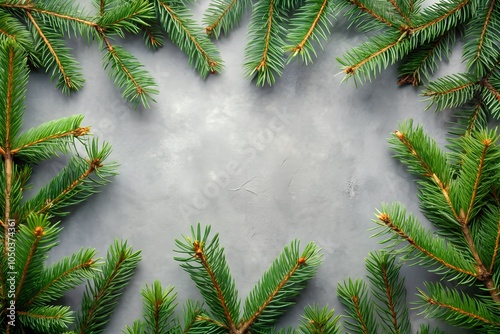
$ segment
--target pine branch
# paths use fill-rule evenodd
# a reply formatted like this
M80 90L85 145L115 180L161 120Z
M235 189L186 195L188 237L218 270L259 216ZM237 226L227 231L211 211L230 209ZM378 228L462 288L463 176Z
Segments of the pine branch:
M16 261L15 265L17 274L16 279L17 285L14 300L19 301L22 305L32 294L32 289L36 286L42 272L44 263L48 255L49 250L56 245L58 236L61 229L55 224L50 223L47 216L39 215L32 215L27 218L26 224L19 225L19 231L16 235Z
M172 328L178 325L175 318L173 318L174 310L177 304L175 303L176 295L173 291L173 287L167 287L164 289L159 281L155 281L151 286L147 285L141 292L143 301L144 311L143 315L145 320L144 329L149 333L154 334L171 333L174 329Z
M403 254L405 259L419 264L423 266L438 266L432 270L452 280L459 280L460 283L467 283L479 278L481 274L476 267L475 259L471 253L463 251L452 244L447 242L442 238L437 236L433 236L430 231L424 229L414 216L410 214L407 216L405 210L399 204L395 204L390 207L384 204L382 211L377 214L378 224L383 228L375 235L390 234L388 239L381 241L381 243L387 243L389 248L403 242L408 242L407 246L397 250L397 253Z
M37 21L28 10L26 14L36 34L42 40L34 46L41 55L41 61L46 70L52 72L51 79L57 78L57 82L56 86L61 89L64 93L68 93L72 90L78 90L83 86L84 80L79 65L70 52L69 48L66 47L62 39L63 36L59 34L49 26L44 26L43 23Z
M454 30L450 30L433 41L422 45L413 50L404 58L402 63L398 66L399 79L397 83L400 85L405 84L410 84L414 86L420 85L423 77L427 82L430 77L438 68L438 62L449 57L456 40Z
M83 201L91 195L96 192L98 187L108 183L110 178L116 174L116 165L113 163L104 163L109 155L111 150L110 146L106 143L100 147L96 139L86 146L88 158L76 157L72 157L66 167L46 186L41 189L38 194L26 202L20 219L21 221L27 216L32 213L40 214L47 213L58 216L63 216L67 214L63 209L68 206L77 204Z
M91 127L79 127L83 119L83 115L73 115L73 116L52 121L43 124L18 135L13 144L13 148L11 151L16 157L26 163L33 164L52 157L60 153L67 153L70 145L74 139L88 134Z
M299 329L298 334L339 334L341 331L338 323L340 316L334 317L334 310L329 311L327 306L320 309L317 305L306 307L301 322Z
M500 33L500 4L495 0L491 0L479 2L479 7L476 15L473 16L466 28L465 40L463 56L467 63L467 67L469 71L473 71L479 76L483 76L487 74L490 68L494 68L500 57L499 49L494 38Z
M477 10L476 1L472 0L452 0L448 1L441 1L433 4L422 11L420 15L414 17L414 25L409 32L419 40L419 43L426 43L445 33L449 30L464 22L474 16Z
M349 317L349 320L344 321L344 326L349 333L369 334L378 332L378 325L374 316L371 299L368 295L368 289L366 283L362 281L350 279L342 284L340 282L337 287L337 294L342 304L347 307L346 312Z
M249 328L256 331L263 330L272 326L280 315L285 311L285 308L293 304L292 298L296 296L304 287L307 282L314 277L317 270L322 261L322 257L317 246L313 243L308 243L301 255L299 252L299 243L296 239L287 246L280 255L273 263L250 293L245 302L243 320L240 329L243 333Z
M330 0L324 0L320 1L314 0L308 0L297 12L290 22L290 28L287 37L291 44L285 48L291 52L291 58L300 54L301 58L305 63L312 62L312 55L316 56L315 48L313 43L317 43L322 48L321 39L326 41L332 25L331 20L334 16L336 8L334 1Z
M419 303L424 312L435 317L445 320L451 324L457 326L474 329L481 329L485 331L490 330L498 330L500 326L498 311L493 309L478 298L471 297L464 293L454 290L448 288L439 283L429 284L425 284L428 294L419 289L419 296L421 300Z
M24 326L30 328L36 328L38 333L45 333L49 334L58 333L62 333L68 330L68 326L73 320L73 313L68 306L44 306L42 307L33 308L27 311L18 311L18 318L20 323Z
M479 87L477 78L467 73L460 74L457 74L446 76L428 84L423 94L424 96L429 98L430 102L427 107L429 109L432 105L436 105L436 110L440 111L447 108L454 108L462 105L471 100L477 92Z
M396 258L385 251L370 253L366 261L366 267L369 273L368 278L372 285L372 294L378 302L376 306L377 312L381 320L380 323L385 333L409 333L411 326L406 305L406 290L404 284L404 279L399 278L400 265L395 264Z
M81 249L80 251L62 259L44 270L37 283L37 288L27 302L24 303L24 307L41 306L62 297L64 292L74 288L81 284L84 280L93 278L99 266L99 262L95 259L96 253L95 249Z
M236 330L237 323L239 318L239 305L238 296L234 281L231 275L225 259L224 248L219 247L218 233L211 240L209 239L210 229L209 225L202 233L200 224L197 228L191 227L191 238L186 236L184 241L176 239L177 252L184 255L181 257L176 257L175 260L180 262L183 269L187 271L211 309L214 316L215 320L223 324L224 328L232 332Z
M376 36L367 42L358 47L354 48L346 53L342 58L337 58L338 62L343 66L343 70L347 78L352 77L359 80L369 80L379 72L402 58L408 54L412 48L412 44L414 43L414 39L405 32L401 32L396 30L392 30L383 35Z
M206 26L205 30L208 35L214 35L217 40L221 34L221 33L228 34L235 26L239 24L245 12L252 6L252 2L247 0L215 0L210 2L209 6L204 15L202 21Z
M155 0L155 7L158 14L158 19L170 38L181 50L187 54L189 63L191 63L204 79L210 73L216 73L222 71L223 67L223 62L215 46L198 26L187 9L178 2L170 2L159 0Z
M101 273L94 277L92 286L88 286L84 294L82 301L82 308L76 319L76 333L84 334L87 333L93 333L97 334L102 332L118 302L118 299L123 290L130 280L141 258L140 251L135 252L124 242L115 241L108 251L106 261L101 269Z
M140 101L145 107L149 107L149 101L155 101L151 96L157 94L156 84L150 74L145 70L143 65L131 54L120 46L112 45L104 34L103 30L99 29L99 33L106 45L106 52L104 58L104 69L110 69L109 73L117 87L122 90L122 96L136 108Z
M286 23L284 14L280 8L276 6L275 0L261 0L255 5L252 12L252 16L248 31L249 41L245 49L245 60L244 65L246 77L252 78L257 76L256 85L261 86L267 84L272 85L275 81L275 75L281 76L284 66L284 49L285 45L284 36L285 34L284 27Z

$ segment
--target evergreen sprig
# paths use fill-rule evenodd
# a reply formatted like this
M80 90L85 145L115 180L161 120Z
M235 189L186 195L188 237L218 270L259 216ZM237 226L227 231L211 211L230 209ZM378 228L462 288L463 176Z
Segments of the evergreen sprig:
M421 127L413 125L411 121L406 121L394 134L390 141L397 158L409 167L409 171L419 177L419 197L423 213L436 228L435 235L421 225L415 217L407 213L402 204L384 205L376 215L380 230L377 235L389 234L389 238L381 241L385 242L392 240L387 247L392 248L397 243L407 243L405 247L396 249L397 253L404 254L403 258L419 264L431 265L430 270L444 277L459 280L450 282L450 285L425 283L425 290L419 290L419 304L425 316L441 318L454 325L473 329L480 332L494 332L499 330L500 326L497 320L500 316L497 305L500 302L498 252L500 248L500 215L498 195L498 176L500 172L500 149L498 145L499 136L495 130L476 130L454 139L449 147L450 151L445 153L438 148L435 142L425 135Z

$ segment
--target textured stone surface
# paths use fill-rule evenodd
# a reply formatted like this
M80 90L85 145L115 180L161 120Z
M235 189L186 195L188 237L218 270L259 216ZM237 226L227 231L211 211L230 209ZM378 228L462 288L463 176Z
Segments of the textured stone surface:
M424 125L427 132L443 144L449 115L423 111L426 104L413 87L397 87L394 68L387 70L371 83L356 88L353 82L341 83L342 76L335 58L362 41L362 37L340 26L336 28L320 57L310 67L293 61L273 88L258 88L243 76L242 69L247 19L238 30L217 42L225 62L225 72L203 80L190 68L184 55L169 43L157 52L146 50L140 40L131 40L124 44L153 74L159 85L160 94L150 110L134 110L125 103L101 67L98 46L72 40L71 44L85 71L86 85L79 93L66 97L56 90L43 73L31 75L28 92L26 126L76 113L85 115L84 125L90 125L97 136L113 145L112 159L120 163L119 176L98 195L76 208L64 222L61 243L51 255L55 259L86 246L97 247L102 255L115 238L126 239L136 249L142 249L143 259L133 281L126 291L107 332L117 333L141 314L140 288L156 279L175 286L181 303L188 298L201 299L188 276L173 259L174 239L189 232L189 226L198 222L212 225L214 231L219 232L240 296L244 298L285 244L298 237L304 245L309 241L317 241L325 255L325 261L318 274L283 320L282 325L295 324L305 305L316 303L342 309L335 293L337 282L352 277L365 277L364 259L370 251L379 247L367 230L372 227L375 209L383 202L401 201L413 212L418 212L416 188L402 166L392 158L386 140L400 121L410 117ZM422 269L404 267L410 299L420 282L433 277ZM62 159L39 166L35 173L35 186L39 186L62 167ZM66 301L78 308L81 289L70 294ZM416 324L425 321L412 312Z

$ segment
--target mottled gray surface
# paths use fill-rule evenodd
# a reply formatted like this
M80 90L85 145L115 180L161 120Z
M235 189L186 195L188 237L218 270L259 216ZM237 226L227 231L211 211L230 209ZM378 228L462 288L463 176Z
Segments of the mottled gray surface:
M136 249L142 249L143 260L109 325L108 333L118 333L141 313L140 288L156 279L175 286L181 303L188 298L201 299L188 276L173 259L174 239L189 232L189 226L195 223L210 224L219 235L242 299L285 245L295 238L317 242L324 251L325 261L318 274L298 300L298 304L282 321L282 325L295 324L305 304L328 304L343 313L335 293L337 282L352 277L365 277L364 259L370 251L380 247L370 236L375 210L383 202L402 201L413 212L419 211L414 183L401 165L391 158L386 139L402 120L411 117L423 125L429 134L444 143L448 115L424 111L426 104L413 87L397 87L394 67L370 83L356 88L352 82L341 84L342 76L335 59L350 47L360 44L362 37L339 26L314 64L307 67L295 61L289 66L273 88L257 88L243 76L242 67L247 19L238 30L217 42L225 62L225 72L203 80L190 68L184 55L170 43L157 52L147 51L140 40L130 40L124 45L137 56L155 76L161 92L151 110L133 110L125 103L101 67L98 47L76 40L71 43L85 71L86 86L78 93L66 98L52 87L46 75L37 72L31 76L28 91L26 126L33 126L45 121L77 113L85 114L84 125L92 125L93 133L114 145L112 159L120 163L119 176L99 194L80 206L64 221L61 242L51 256L56 259L87 246L96 247L102 256L115 238L126 239ZM431 276L422 269L404 267L411 300L416 287ZM62 166L62 161L53 161L41 166L34 175L35 185L41 185ZM82 289L70 294L66 301L77 308ZM425 321L412 312L416 324Z

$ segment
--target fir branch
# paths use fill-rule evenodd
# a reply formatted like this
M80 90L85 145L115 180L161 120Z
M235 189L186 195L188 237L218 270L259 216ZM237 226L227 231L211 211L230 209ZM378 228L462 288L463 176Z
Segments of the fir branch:
M388 252L383 251L379 252L370 253L366 261L366 267L369 273L368 278L372 285L372 295L380 302L376 306L384 332L397 334L410 332L410 322L406 305L406 292L404 284L404 279L399 278L400 265L395 264L396 256L391 256Z
M495 144L499 137L492 132L484 132L464 137L462 144L465 150L462 155L462 162L461 175L455 184L453 189L457 188L457 191L462 201L461 207L466 211L460 213L460 223L464 226L469 225L470 221L484 203L482 200L489 193L498 173L497 159L500 159L500 152L496 148Z
M322 257L317 246L313 243L308 243L301 255L299 252L299 242L294 239L283 251L264 274L257 285L251 291L245 302L244 311L244 320L239 328L244 332L249 328L256 331L271 327L274 323L279 315L283 313L286 306L293 304L292 300L305 285L315 274L322 261Z
M39 46L41 49L40 51L42 55L41 59L44 66L48 70L52 69L52 74L51 79L55 78L57 72L57 87L61 88L64 93L68 93L72 90L77 90L82 87L84 80L80 72L81 71L75 59L70 55L69 50L65 47L60 39L63 36L58 36L56 32L50 27L41 25L43 24L36 21L31 12L27 11L26 14L31 24L42 41ZM54 66L51 64L55 62Z
M69 306L44 306L30 309L26 311L18 311L17 314L19 318L19 322L24 326L31 328L36 328L39 333L53 334L54 333L62 333L68 330L68 326L73 320L73 313Z
M252 18L249 27L248 34L250 39L245 49L245 61L244 65L246 77L252 77L257 76L256 85L261 86L267 84L272 85L275 81L275 75L280 76L284 67L284 62L283 58L285 45L284 38L284 33L285 17L280 8L276 6L275 0L262 0L257 3L252 12Z
M336 58L343 67L344 73L349 77L359 78L365 80L369 80L384 68L397 61L407 54L410 51L413 40L406 32L395 31L391 31L381 36L376 36L369 41L349 51L341 58Z
M419 86L423 78L428 81L431 75L436 71L438 67L437 63L445 58L448 58L452 51L452 47L455 43L456 39L454 30L449 31L431 42L422 45L413 50L404 58L402 63L398 66L399 79L397 83L400 85L405 84L410 84L414 86Z
M202 234L201 226L198 224L196 230L191 226L191 238L186 236L184 241L176 239L177 252L182 254L186 257L175 257L175 260L181 262L181 267L188 272L211 309L216 321L222 322L225 328L233 333L236 329L237 323L239 316L239 303L234 281L231 275L225 259L224 248L219 247L218 233L209 241L210 226L206 227Z
M159 16L159 21L171 39L181 50L187 54L190 64L193 64L195 68L204 79L210 73L216 73L222 71L223 67L223 63L218 51L202 30L199 29L191 15L186 8L177 3L170 3L160 0L155 0L155 7Z
M303 334L339 334L341 331L338 323L340 316L334 317L334 310L329 311L327 306L320 309L317 305L313 306L307 306L304 311L298 333Z
M339 283L337 289L337 294L339 297L342 304L347 307L346 313L349 315L349 320L344 321L344 326L349 332L361 334L366 334L377 333L378 329L378 325L372 311L371 300L368 295L366 283L362 281L349 279L349 280L343 283L344 284Z
M496 262L500 248L500 219L498 219L497 230L497 232L494 245L493 252L491 259L490 267L489 268L489 272L493 272L493 269L496 263Z
M474 15L476 8L476 2L473 0L451 0L435 3L423 10L421 14L415 17L414 24L410 31L411 34L416 36L421 44L432 40L437 36L444 34L448 30L463 22Z
M51 224L47 216L41 215L32 215L27 218L26 224L19 225L19 231L16 235L16 263L15 263L17 275L16 282L17 283L14 300L21 301L27 296L31 295L31 291L38 281L44 262L48 255L48 251L56 245L56 241L61 229L57 227L57 224Z
M202 21L206 26L205 30L208 35L214 35L217 40L221 33L228 34L234 27L240 23L243 15L252 4L252 2L247 0L215 0L210 2L209 6L204 15Z
M29 31L20 22L9 13L3 10L0 10L0 41L13 40L26 50L32 50L33 41Z
M110 75L114 80L115 85L122 90L122 96L135 107L141 102L145 107L149 107L149 101L155 101L151 96L157 94L156 84L150 74L146 71L141 63L131 54L124 49L118 46L113 46L109 41L105 34L103 29L99 27L98 31L106 46L107 51L104 58L104 69L110 68Z
M441 198L432 198L436 203L444 200L450 214L446 215L446 221L449 226L456 229L459 219L459 215L451 198L450 199L449 188L452 182L452 172L448 165L446 157L442 151L438 148L436 143L424 134L423 130L419 125L414 129L411 121L400 124L401 130L396 130L393 137L390 139L390 143L396 153L396 157L404 164L408 166L409 172L424 178L436 186L439 190L441 194ZM438 209L442 210L443 206Z
M118 299L123 290L130 280L141 258L140 251L134 252L126 242L115 241L108 252L105 264L101 269L101 273L94 277L92 286L88 286L84 294L82 301L82 308L76 319L76 333L82 334L91 333L97 334L102 332L118 302Z
M291 44L285 48L291 52L293 57L300 54L302 59L305 63L312 62L311 54L317 55L315 49L312 43L316 42L322 47L320 38L326 41L329 33L329 28L332 24L331 20L334 16L334 12L335 8L334 1L330 0L324 0L320 1L314 0L309 0L300 8L297 13L292 19L290 23L290 30L287 37Z
M463 55L465 60L467 60L467 68L470 70L474 69L478 76L487 74L488 70L494 67L498 60L500 54L494 38L500 31L500 21L498 16L500 13L499 3L495 0L489 0L489 2L480 2L478 12L470 21L466 29L464 49Z
M407 10L411 8L404 8L410 6L406 6L408 2L404 1L390 0L389 1L393 6L397 12L404 20L409 27L413 26L412 25L409 15L412 13Z
M90 127L79 127L83 119L83 115L74 115L70 117L59 119L54 121L50 121L27 131L19 135L14 142L12 152L16 157L26 163L37 163L60 153L67 153L69 146L73 141L73 139L87 135L90 131Z
M378 2L363 0L347 0L354 5L360 10L366 13L375 19L383 23L389 27L393 27L395 25L383 14L387 14L387 6L383 10L379 7L386 4L382 2Z
M428 84L422 96L428 97L430 101L427 107L429 109L432 105L436 105L436 110L440 111L444 109L457 107L464 104L472 99L475 95L479 87L477 79L472 75L465 73L457 74L446 76Z
M498 329L500 326L500 322L498 322L498 314L478 298L471 297L464 293L454 290L448 288L439 283L429 284L425 284L428 293L424 293L422 290L418 289L421 302L419 303L426 313L430 314L435 317L441 318L454 325L474 329Z
M116 34L122 38L124 38L124 31L136 34L140 32L141 26L148 26L147 21L155 17L154 12L154 8L149 0L135 0L120 3L120 4L108 10L102 14L97 22L99 32L100 31L106 31L106 34Z
M375 235L391 233L392 237L380 242L385 243L391 242L390 247L401 242L405 241L409 244L396 252L406 255L409 260L411 255L419 263L425 266L437 265L440 267L434 271L439 272L445 276L451 276L451 279L458 279L462 282L467 282L480 277L479 268L476 268L474 259L468 254L448 243L438 236L432 236L430 232L421 227L414 216L410 215L407 216L405 211L399 204L395 204L391 207L384 205L382 211L377 214L378 224L385 228Z
M173 291L173 287L169 287L163 288L160 282L156 280L151 286L146 285L146 286L141 292L144 308L145 330L149 333L156 334L169 333L174 330L171 328L178 325L173 317L174 311L177 304L175 303L176 295Z
M79 285L86 279L92 278L99 266L99 262L95 259L96 253L95 249L81 249L80 251L55 263L48 268L44 270L38 282L36 292L28 301L24 303L24 308L29 308L31 305L40 306L62 297L65 291L72 289Z
M116 175L116 165L113 163L104 163L109 155L111 150L110 146L106 143L100 148L97 140L94 140L86 146L88 158L72 157L66 167L46 186L41 189L36 196L26 202L20 219L21 220L32 213L40 214L47 213L54 215L64 216L68 213L61 210L65 207L79 203L88 198L91 194L95 193L97 188L107 183L112 176Z

